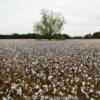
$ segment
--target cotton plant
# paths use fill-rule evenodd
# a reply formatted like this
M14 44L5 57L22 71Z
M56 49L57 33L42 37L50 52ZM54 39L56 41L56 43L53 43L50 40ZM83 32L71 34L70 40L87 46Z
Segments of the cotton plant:
M0 42L0 93L0 100L18 100L16 99L25 100L34 100L38 99L41 100L51 99L56 100L61 98L65 100L71 100L69 99L76 100L92 100L99 99L100 97L100 59L99 61L100 55L100 43L98 44L92 40L92 43L87 41L83 42L77 41L62 41L64 42L58 41L54 41L50 42L46 41L39 41L27 40L22 42L17 40L13 41L6 40L7 42L1 41Z

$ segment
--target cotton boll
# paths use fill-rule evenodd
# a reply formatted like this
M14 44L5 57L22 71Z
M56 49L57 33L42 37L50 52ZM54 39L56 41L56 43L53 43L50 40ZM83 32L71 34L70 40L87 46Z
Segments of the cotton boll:
M90 98L90 100L96 100L94 98Z
M96 93L97 94L100 96L100 90L97 90Z
M59 93L60 96L63 96L64 94L61 90Z
M84 90L83 87L81 87L81 91L84 95L85 93L85 95L88 100L89 96Z
M82 83L83 87L85 84L84 80Z
M48 80L51 80L53 77L51 74L48 78Z
M57 90L58 89L54 88L53 94L55 94Z
M72 87L72 89L71 93L73 93L74 95L75 91L75 87Z
M35 89L39 89L40 88L38 84L35 86Z
M9 100L5 97L3 97L2 100Z
M11 84L11 89L16 89L17 87L18 86L14 83Z
M20 95L21 97L22 93L22 88L20 86L17 90L17 95Z

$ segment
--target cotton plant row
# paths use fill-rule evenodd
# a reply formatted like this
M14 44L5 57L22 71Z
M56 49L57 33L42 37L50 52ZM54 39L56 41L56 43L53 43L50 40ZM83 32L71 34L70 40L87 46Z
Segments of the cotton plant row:
M80 41L71 40L63 41L45 41L23 40L3 40L1 41L0 42L0 100L100 100L100 45L99 41L95 42L95 40L85 41L80 40Z

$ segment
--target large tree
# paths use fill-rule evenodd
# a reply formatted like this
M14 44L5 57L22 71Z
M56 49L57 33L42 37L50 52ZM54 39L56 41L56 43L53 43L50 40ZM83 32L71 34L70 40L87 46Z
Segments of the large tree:
M63 16L59 13L55 13L52 11L50 11L43 9L41 11L41 19L38 23L37 21L34 25L34 29L36 33L37 32L41 34L41 35L45 35L50 41L52 39L52 35L55 34L60 33L63 26L65 22L65 20Z

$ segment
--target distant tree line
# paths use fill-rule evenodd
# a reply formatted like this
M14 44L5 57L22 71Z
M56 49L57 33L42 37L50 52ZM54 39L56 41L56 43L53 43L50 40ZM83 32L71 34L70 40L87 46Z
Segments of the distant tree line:
M95 32L92 34L86 34L86 35L82 37L83 36L77 36L71 37L69 38L76 39L100 39L100 32L98 31L99 32Z
M0 37L0 39L48 39L48 36L46 35L42 35L37 33L33 33L23 34L14 33L9 35L5 35L1 34ZM49 38L53 39L62 40L66 39L70 39L70 36L66 34L62 34L58 33L60 34L56 33L58 34L54 34Z
M43 35L36 33L30 33L24 34L12 33L14 34L6 35L8 34L5 35L1 34L0 37L0 39L48 39L49 36L47 35ZM100 39L100 32L96 32L92 34L86 34L86 35L82 37L83 36L76 36L72 37L67 34L62 34L58 33L56 34L52 34L50 38L53 39L59 40L72 39Z

